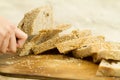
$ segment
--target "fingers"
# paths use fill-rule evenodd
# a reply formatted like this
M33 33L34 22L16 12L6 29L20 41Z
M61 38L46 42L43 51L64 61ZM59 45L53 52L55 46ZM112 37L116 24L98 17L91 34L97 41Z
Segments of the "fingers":
M8 48L9 52L15 53L16 51L16 40L15 33L13 33L10 38L9 44Z
M5 53L7 52L5 51L9 52L7 51L14 53L16 52L16 48L19 47L19 48L22 47L22 46L26 40L27 39L27 35L19 29L18 28L15 30L12 31L14 32L10 32L10 30L7 30L6 33L4 29L4 32L0 32L3 34L0 36L1 37L0 41L1 39L0 43L1 41L0 46L1 44L0 48L0 52ZM16 40L17 38L18 42Z
M15 31L18 28L12 24L9 21L5 20L4 18L0 17L0 52L5 53L7 50L13 51L14 52L16 51L16 48L15 49L16 45L15 45L16 43ZM7 48L10 47L10 49ZM14 33L14 34L13 33ZM14 35L14 36L13 36Z
M12 33L11 29L7 26L3 26L2 29L0 26L0 52L5 53L6 53L6 50L9 44L10 33L11 34Z
M27 34L26 34L18 28L17 28L15 32L16 38L18 39L17 44L18 47L21 48L25 42L27 38Z
M6 53L7 49L8 49L10 36L9 34L3 41L1 46L0 50L2 53Z
M0 18L0 52L5 53L7 52L5 51L16 52L16 48L18 47L22 47L22 46L26 40L27 39L27 35L22 31L15 26L11 24L10 23L5 21L6 20L1 20ZM18 39L17 43L16 40L16 39Z
M1 31L0 33L0 48L1 48L4 37L3 36Z

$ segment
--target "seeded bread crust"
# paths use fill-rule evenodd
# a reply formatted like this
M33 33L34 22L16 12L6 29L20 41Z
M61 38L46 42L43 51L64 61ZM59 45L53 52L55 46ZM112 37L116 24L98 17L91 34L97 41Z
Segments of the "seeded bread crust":
M77 38L75 35L71 34L72 35L67 35L59 37L59 36L53 38L49 40L38 45L35 45L32 49L34 53L35 54L39 54L48 50L56 48L55 44L65 41L72 39Z
M63 31L59 33L58 35L55 36L56 36L50 39L51 39L43 43L34 46L32 49L35 54L38 54L47 51L48 50L56 48L55 44L59 43L64 41L66 41L71 39L77 38L76 34L74 32L76 32L77 33L78 30L77 30L73 26L72 27L66 27L66 26L64 26L62 27L62 26L61 27L58 27L58 29L62 29ZM64 28L65 30L63 30ZM66 28L68 28L66 29Z
M39 44L46 41L51 38L55 36L57 34L63 30L53 29L54 30L50 29L52 30L41 30L38 35L34 36L30 41L25 43L23 47L24 48L21 48L19 52L20 56L28 55L31 49L34 45ZM32 46L30 46L31 43Z
M20 56L24 56L30 54L31 50L34 45L41 44L41 43L46 41L52 38L52 37L56 37L58 34L60 32L71 27L71 25L61 25L63 24L59 25L60 26L53 29L48 29L39 31L39 34L32 36L28 37L31 39L27 40L28 41L24 44L23 48L19 49L18 51L20 55ZM28 46L31 44L33 46Z
M74 57L81 58L82 58L86 57L91 56L96 53L99 52L100 47L101 49L101 44L105 42L104 37L100 36L102 37L95 37L87 40L78 48L77 49L72 51Z
M51 6L45 6L38 8L34 9L31 11L25 14L24 17L19 24L18 27L19 28L23 31L29 35L33 35L38 34L40 30L45 29L49 29L53 28L53 23L54 25L53 20L53 15Z

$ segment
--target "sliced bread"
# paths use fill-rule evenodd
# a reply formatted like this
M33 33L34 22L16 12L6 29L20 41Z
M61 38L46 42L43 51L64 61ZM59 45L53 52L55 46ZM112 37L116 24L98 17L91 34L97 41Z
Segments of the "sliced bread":
M31 11L25 14L24 17L19 24L18 27L19 28L23 31L29 35L33 35L38 34L40 30L46 29L50 29L53 28L53 23L54 25L53 20L53 15L51 6L45 6L38 8L34 9Z
M46 51L52 49L56 48L55 44L65 41L77 38L76 34L73 32L77 32L76 33L80 30L78 29L77 29L73 26L67 29L66 28L66 26L62 27L63 26L59 27L56 27L59 29L66 29L64 30L61 32L56 36L52 38L47 41L45 41L45 42L34 46L32 49L34 53L34 54L38 54Z
M66 24L62 25L63 24L59 25L60 26L53 29L40 30L39 32L40 33L34 36L33 35L31 39L31 35L30 38L30 40L29 38L25 44L24 44L23 48L19 49L18 50L19 55L22 56L28 55L31 51L31 49L34 45L41 44L41 43L46 41L52 38L53 37L57 36L58 33L71 27L70 23L68 26L67 24L65 25ZM31 45L31 46L30 47L30 45Z
M102 60L99 66L96 74L97 76L101 76L114 77L120 77L120 61L111 61L113 60L109 61L110 60L106 61L108 60Z
M34 53L34 54L38 54L46 51L52 49L56 48L55 44L65 41L77 38L75 35L71 34L63 36L58 36L51 39L45 42L34 46L32 49Z
M70 51L74 50L83 46L84 45L85 46L92 41L94 41L94 38L102 38L102 39L105 37L101 36L84 36L82 37L77 38L79 39L74 39L70 40L60 43L56 44L56 46L60 53L64 53L64 54Z
M103 59L112 60L120 60L120 50L104 50L97 53L97 54L93 56L93 61L95 62L99 62Z
M26 42L22 48L18 50L18 52L20 55L21 56L28 55L31 49L34 45L39 44L46 41L51 38L53 37L60 32L62 31L58 29L54 29L48 30L50 29L46 30L41 30L38 35L34 36L29 42ZM30 46L31 45L33 46Z
M89 57L87 56L92 56L100 51L101 47L101 45L104 41L104 38L103 40L99 38L98 37L98 41L95 43L91 43L90 41L90 43L85 45L84 42L82 46L81 44L81 47L77 49L72 51L74 57L80 58ZM97 42L100 41L102 42Z
M91 35L91 31L87 30L83 31L81 31L78 29L77 29L73 26L71 27L70 28L65 30L60 33L59 34L58 36L47 41L41 44L34 46L33 49L32 49L35 54L38 54L51 49L56 48L56 44L66 41L70 40L75 39L81 36L86 36ZM85 33L86 32L88 33Z
M103 59L109 59L116 60L120 60L120 43L112 42L106 42L102 44L101 43L99 48L97 45L98 49L97 51L96 49L96 52L93 56L93 61L95 62L99 62ZM95 53L95 50L94 51Z

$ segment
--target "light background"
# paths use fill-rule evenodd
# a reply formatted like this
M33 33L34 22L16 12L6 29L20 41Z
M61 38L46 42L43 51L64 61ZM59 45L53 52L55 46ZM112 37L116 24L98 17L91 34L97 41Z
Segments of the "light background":
M23 18L24 14L25 13L30 10L37 7L48 4L53 6L54 13L55 23L71 23L75 26L80 28L81 29L91 29L94 33L98 34L102 34L105 35L106 39L106 40L111 41L116 41L120 42L120 6L120 0L0 0L0 16L2 16L6 18L13 23L14 23L17 25L22 18ZM1 80L5 80L7 79L3 79ZM12 80L14 79L9 79Z
M26 0L22 1L18 0L0 0L0 16L6 17L9 20L17 25L22 18L25 12L26 12L34 8L44 5L49 4L53 6L54 12L55 22L58 23L71 23L78 27L82 28L81 29L85 28L89 29L94 30L93 32L105 35L107 40L114 41L119 41L120 43L120 36L119 38L120 30L120 0Z

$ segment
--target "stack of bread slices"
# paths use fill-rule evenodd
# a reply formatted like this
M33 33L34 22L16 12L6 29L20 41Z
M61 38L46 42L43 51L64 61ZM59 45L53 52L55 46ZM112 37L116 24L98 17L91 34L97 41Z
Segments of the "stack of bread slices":
M51 6L42 6L44 7L37 8L25 14L24 18L21 21L18 26L21 30L28 34L29 37L28 38L23 47L19 49L18 50L19 55L22 56L28 55L31 53L37 54L41 54L46 51L53 49L58 49L59 53L64 55L65 54L71 53L76 58L80 58L82 59L86 57L90 56L93 58L93 62L96 63L96 62L100 62L97 73L96 75L105 76L118 76L120 77L120 55L120 43L116 42L107 42L104 37L104 36L99 35L97 36L93 35L91 31L89 30L81 30L78 28L69 24L63 24L57 25L55 26L53 18L53 12Z

